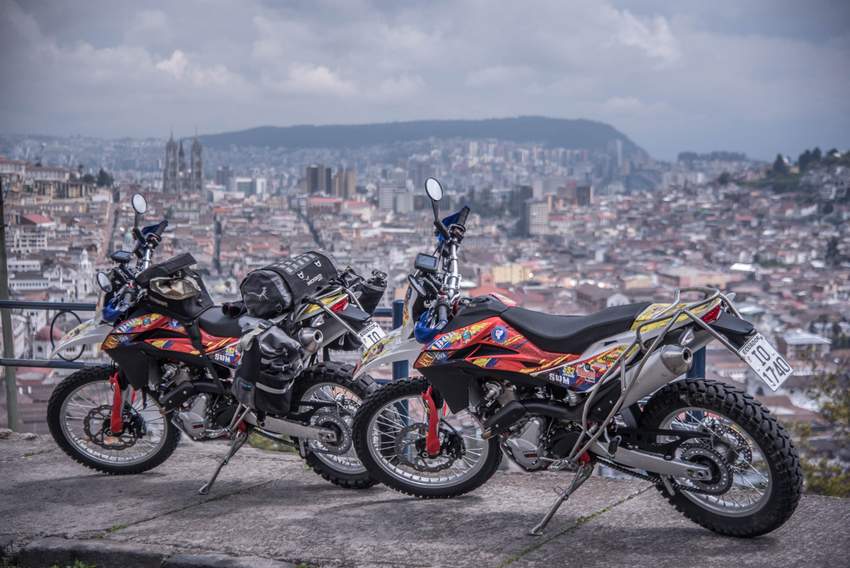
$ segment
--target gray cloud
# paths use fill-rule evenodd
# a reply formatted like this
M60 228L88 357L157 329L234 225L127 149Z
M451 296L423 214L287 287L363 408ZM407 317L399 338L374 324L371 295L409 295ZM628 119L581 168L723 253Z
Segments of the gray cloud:
M119 136L165 135L172 127L177 133L222 131L265 124L348 123L425 118L470 118L532 114L599 119L620 128L658 157L670 157L682 149L733 149L766 158L779 151L794 153L809 145L850 147L850 73L846 72L850 45L850 18L847 3L751 2L600 2L585 0L496 3L482 0L419 2L320 1L285 3L207 0L138 3L106 1L80 3L0 0L0 131Z

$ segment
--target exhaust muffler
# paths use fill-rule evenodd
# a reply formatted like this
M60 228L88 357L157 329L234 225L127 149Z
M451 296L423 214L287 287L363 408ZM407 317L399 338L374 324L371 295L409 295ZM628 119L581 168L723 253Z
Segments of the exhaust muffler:
M634 381L638 382L628 394L623 404L624 409L659 389L668 383L690 370L693 363L693 355L690 349L686 347L667 345L652 353L644 365L638 377L629 379L629 385Z
M313 328L302 328L298 334L298 340L306 352L311 353L315 353L321 347L323 340L323 335L320 330Z

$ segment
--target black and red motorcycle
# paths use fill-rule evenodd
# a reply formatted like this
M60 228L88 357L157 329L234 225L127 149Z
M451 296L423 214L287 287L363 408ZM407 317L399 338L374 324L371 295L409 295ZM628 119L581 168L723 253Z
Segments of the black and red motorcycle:
M337 271L325 257L313 252L284 261L300 275L318 263L322 268L321 283L299 288L300 294L290 294L284 282L276 280L247 302L215 306L190 254L183 254L155 265L151 259L168 224L166 220L140 229L139 221L148 207L143 196L133 196L135 250L113 253L114 269L96 275L102 291L95 316L64 335L53 354L79 352L86 344L103 351L114 363L79 370L58 383L48 403L48 423L53 438L68 455L83 465L110 474L142 473L164 462L177 447L180 432L197 442L231 437L231 449L202 491L206 494L219 471L253 432L295 447L314 470L330 482L347 487L368 487L374 483L352 449L350 427L355 410L374 385L369 377L352 378L352 367L329 360L331 349L356 349L383 335L370 316L386 287L381 273L366 281L350 269ZM257 317L244 307L247 303L267 317ZM286 297L273 296L275 281Z
M561 316L525 309L498 295L462 299L459 287L458 252L466 231L467 208L441 220L437 209L444 190L433 177L425 185L432 202L438 243L433 255L418 254L405 303L405 326L365 352L357 373L400 360L411 360L421 376L389 383L365 400L354 419L354 442L359 457L375 478L401 492L425 498L447 498L469 492L485 483L497 470L503 453L525 471L575 471L573 482L559 496L532 534L540 534L562 503L589 477L597 464L654 483L676 509L703 526L722 534L750 538L776 529L792 515L801 494L802 477L798 456L785 429L761 404L729 383L684 377L693 364L693 353L716 340L742 358L759 378L774 390L793 372L788 364L736 309L730 296L713 289L680 290L673 302L628 304L584 316Z

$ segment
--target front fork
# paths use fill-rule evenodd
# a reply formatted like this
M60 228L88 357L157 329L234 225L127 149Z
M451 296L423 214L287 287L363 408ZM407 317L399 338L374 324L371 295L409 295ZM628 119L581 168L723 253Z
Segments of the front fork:
M430 385L422 396L428 410L428 424L426 436L426 451L431 458L437 457L440 452L441 446L439 438L439 431L440 413L438 409L442 408L443 404L442 397Z
M123 406L124 400L128 399L132 400L131 394L131 388L128 386L122 390L120 383L118 371L117 370L109 377L109 382L112 386L113 390L113 397L110 418L110 430L113 435L118 435L122 434L124 429L123 412Z

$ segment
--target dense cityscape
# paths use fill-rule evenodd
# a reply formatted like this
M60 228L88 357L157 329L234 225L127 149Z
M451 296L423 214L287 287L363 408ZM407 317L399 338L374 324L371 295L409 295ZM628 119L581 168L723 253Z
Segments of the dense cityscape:
M318 247L331 252L341 266L350 265L364 272L379 268L390 275L384 305L403 296L413 255L430 247L430 206L422 189L427 176L437 176L447 189L446 213L466 203L473 209L461 260L464 292L470 296L499 292L527 307L555 313L587 313L623 303L670 299L677 287L715 286L734 293L744 312L792 362L796 373L778 393L765 393L738 358L724 349L709 350L707 374L740 384L783 418L812 423L823 451L837 451L807 391L812 374L832 369L850 346L850 229L850 169L839 151L808 151L797 159L780 156L771 164L734 153L681 153L675 162L655 161L638 149L627 150L618 138L602 149L571 149L490 139L433 139L358 148L289 150L264 147L205 148L198 137L171 138L167 141L9 136L0 139L0 174L4 184L9 284L13 300L95 302L94 271L109 266L108 253L130 246L131 194L142 192L151 204L146 220L170 220L159 258L190 251L217 301L234 300L244 274L275 259ZM46 359L54 340L76 319L41 310L16 310L12 316L17 357ZM21 414L28 431L44 431L44 406L53 386L67 371L31 368L17 371Z

